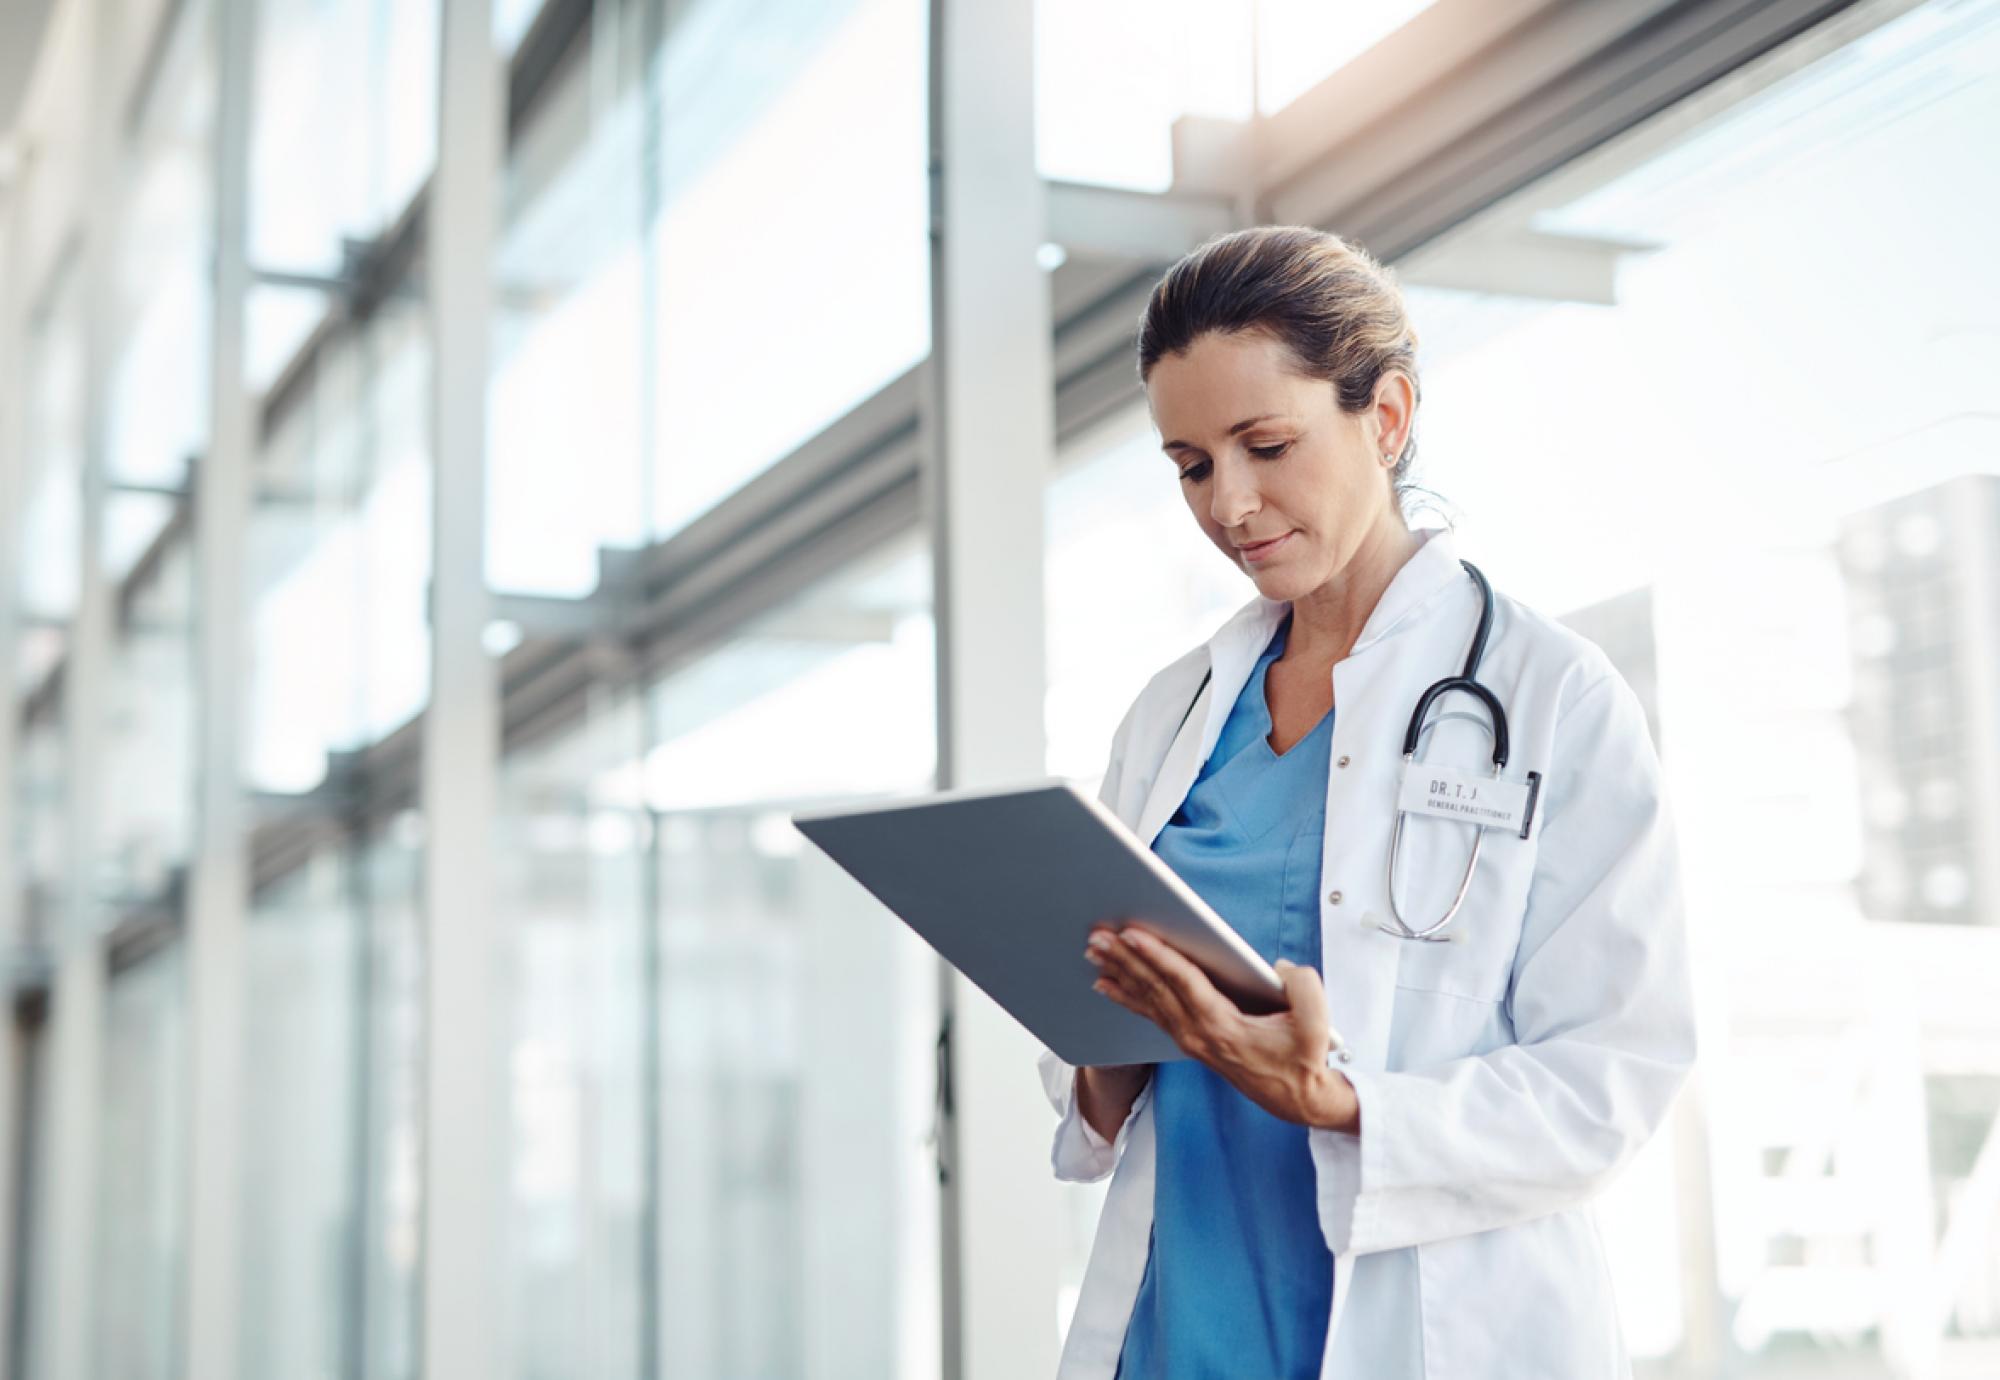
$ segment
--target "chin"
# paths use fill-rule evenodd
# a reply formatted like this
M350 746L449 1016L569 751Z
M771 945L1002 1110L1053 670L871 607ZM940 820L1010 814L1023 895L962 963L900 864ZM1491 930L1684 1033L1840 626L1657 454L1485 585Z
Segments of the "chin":
M1274 601L1291 601L1310 591L1313 586L1300 570L1290 568L1281 570L1258 570L1246 567L1246 572L1263 596Z

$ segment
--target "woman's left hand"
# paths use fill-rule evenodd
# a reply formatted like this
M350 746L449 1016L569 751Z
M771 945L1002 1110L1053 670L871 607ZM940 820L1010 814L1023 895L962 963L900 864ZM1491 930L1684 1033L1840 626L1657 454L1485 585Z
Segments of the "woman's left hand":
M1086 956L1101 969L1096 989L1162 1027L1185 1053L1217 1072L1251 1100L1280 1119L1310 1126L1359 1132L1359 1103L1351 1082L1326 1064L1332 1036L1324 988L1318 971L1281 960L1275 965L1286 989L1290 1009L1266 1015L1246 1014L1194 963L1163 940L1130 923L1120 932L1104 924L1093 928Z

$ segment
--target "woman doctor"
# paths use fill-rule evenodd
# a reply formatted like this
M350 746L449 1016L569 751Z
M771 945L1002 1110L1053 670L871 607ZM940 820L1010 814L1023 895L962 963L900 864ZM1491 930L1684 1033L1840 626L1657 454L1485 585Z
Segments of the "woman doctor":
M1207 641L1155 673L1117 727L1100 798L1279 970L1290 1009L1247 1016L1191 962L1138 925L1098 926L1088 944L1098 992L1161 1026L1190 1058L1156 1065L1073 1068L1044 1048L1040 1073L1059 1118L1051 1159L1060 1180L1111 1180L1059 1371L1062 1380L1264 1377L1599 1380L1631 1373L1590 1202L1661 1123L1696 1054L1674 829L1641 704L1595 644L1498 591L1478 676L1505 712L1511 748L1502 781L1534 789L1526 834L1411 810L1403 819L1393 897L1388 868L1410 714L1428 685L1460 674L1481 620L1482 595L1445 530L1410 531L1402 515L1419 396L1413 332L1392 276L1357 246L1315 229L1277 225L1217 236L1172 267L1153 290L1140 331L1138 370L1179 489L1204 535L1255 584L1256 594ZM1492 776L1490 718L1473 694L1453 690L1432 704L1416 757L1424 764ZM1436 942L1410 938L1451 910ZM1482 847L1468 885L1463 880L1475 829Z

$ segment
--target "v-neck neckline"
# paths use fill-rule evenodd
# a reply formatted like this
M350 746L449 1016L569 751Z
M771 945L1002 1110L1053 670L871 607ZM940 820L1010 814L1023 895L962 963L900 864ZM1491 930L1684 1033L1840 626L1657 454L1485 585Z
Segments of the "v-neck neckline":
M1272 762L1284 762L1327 722L1334 710L1331 705L1305 734L1281 753L1270 744L1270 737L1274 724L1268 701L1268 674L1283 653L1282 643L1287 642L1293 614L1289 609L1281 620L1259 661L1260 669L1257 674L1257 707L1261 723L1257 738L1258 743Z

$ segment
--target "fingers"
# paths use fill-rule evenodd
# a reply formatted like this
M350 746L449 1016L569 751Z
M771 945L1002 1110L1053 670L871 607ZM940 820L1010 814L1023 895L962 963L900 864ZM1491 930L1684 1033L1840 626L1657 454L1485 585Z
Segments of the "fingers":
M1093 930L1091 947L1085 952L1102 974L1095 988L1133 1011L1148 1018L1186 1047L1187 1037L1199 1025L1136 940L1140 932L1130 925L1120 932L1101 925ZM1165 946L1154 940L1155 953Z
M1129 929L1120 934L1114 932L1106 943L1095 945L1091 957L1103 974L1100 981L1108 984L1107 993L1153 1020L1171 1033L1186 1019L1186 1014L1146 957L1127 937L1136 932Z
M1120 1002L1153 1019L1189 1056L1212 1065L1223 1049L1232 1048L1244 1015L1217 990L1204 972L1164 941L1136 927L1128 927L1105 955L1104 969L1115 976Z
M1179 1007L1209 1025L1218 1027L1238 1013L1233 1003L1223 996L1203 970L1170 945L1141 930L1129 929L1125 932L1129 944L1150 966L1156 982L1160 983Z
M1128 948L1119 941L1117 931L1104 923L1092 927L1089 944L1085 951L1085 958L1100 971L1092 988L1141 1015L1152 1017L1154 1013L1141 1003L1138 985L1127 976L1132 957Z

